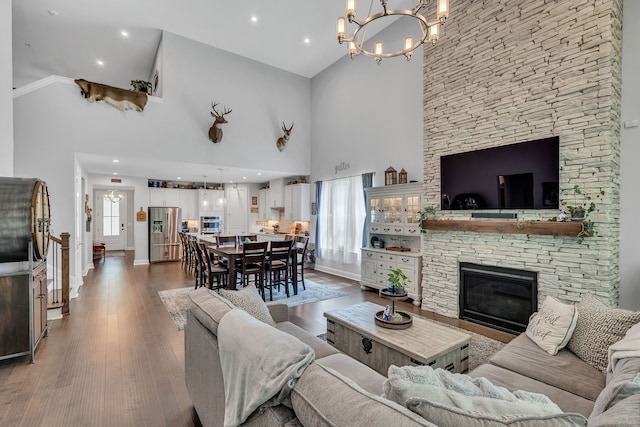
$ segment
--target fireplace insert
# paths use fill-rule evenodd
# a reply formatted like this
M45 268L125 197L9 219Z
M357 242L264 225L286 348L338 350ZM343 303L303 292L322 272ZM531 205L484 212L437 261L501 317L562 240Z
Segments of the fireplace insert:
M530 271L466 263L459 263L460 273L459 314L460 318L508 332L518 334L525 330L530 316L537 310L537 273Z

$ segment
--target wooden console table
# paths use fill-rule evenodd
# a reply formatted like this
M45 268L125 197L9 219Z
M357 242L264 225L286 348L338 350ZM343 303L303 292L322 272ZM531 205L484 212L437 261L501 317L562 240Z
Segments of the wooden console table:
M375 313L385 308L369 301L324 313L327 320L327 342L353 358L367 365L386 376L390 365L402 366L419 365L427 365L433 368L441 368L457 373L468 371L468 347L471 336L454 329L444 326L414 314L412 327L400 330L390 329L377 326L374 320Z

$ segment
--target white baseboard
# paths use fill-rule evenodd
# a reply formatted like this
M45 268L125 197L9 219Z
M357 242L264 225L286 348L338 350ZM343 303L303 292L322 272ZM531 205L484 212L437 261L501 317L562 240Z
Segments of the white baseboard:
M134 260L133 266L143 265L148 265L149 263L150 262L146 259L142 259L144 260Z
M361 280L361 276L356 274L343 271L316 264L314 270L323 272L337 276L357 281L359 282Z

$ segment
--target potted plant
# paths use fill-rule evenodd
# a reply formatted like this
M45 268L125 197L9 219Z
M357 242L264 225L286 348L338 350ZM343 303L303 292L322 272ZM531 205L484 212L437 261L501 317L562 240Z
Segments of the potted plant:
M604 190L601 190L594 196L586 194L580 189L579 185L574 185L573 190L573 198L575 201L573 205L566 204L566 201L561 201L565 208L561 208L561 212L565 210L570 213L572 221L582 222L582 231L577 235L578 239L578 243L582 243L585 237L592 237L594 234L594 223L589 219L589 215L596 210L596 200L605 195Z
M423 227L423 221L430 219L434 219L435 217L436 211L436 207L434 206L425 206L420 210L418 211L419 217L419 225L421 229L421 233L426 233L426 231Z
M148 94L151 87L151 83L146 81L140 80L131 80L130 84L133 88L134 90L146 93Z
M388 285L387 292L394 294L401 294L405 293L404 289L407 283L412 282L404 273L400 268L396 268L389 271L388 276Z

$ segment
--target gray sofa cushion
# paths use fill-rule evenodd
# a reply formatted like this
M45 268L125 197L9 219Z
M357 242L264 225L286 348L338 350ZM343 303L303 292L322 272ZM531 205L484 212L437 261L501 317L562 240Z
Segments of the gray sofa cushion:
M468 374L473 377L484 377L496 385L504 387L511 391L522 390L541 393L547 396L565 412L572 412L580 414L588 418L592 411L594 405L594 401L585 398L538 381L509 370L490 364L482 364Z
M351 380L332 370L314 362L305 371L292 390L291 399L294 410L301 424L307 427L363 426L367 425L384 426L399 426L408 427L421 426L436 427L435 425L398 404L364 390Z
M336 353L316 360L316 363L324 367L332 369L342 375L352 380L365 390L378 396L382 391L384 382L386 378L373 369L342 353Z
M640 425L640 393L626 398L598 416L589 418L589 427L621 427L623 426L636 427Z
M338 350L324 341L294 324L290 322L281 322L276 325L276 328L293 336L299 339L303 342L308 345L314 350L316 359L319 359L329 355L338 353Z
M620 360L616 365L615 369L608 380L605 388L600 394L596 401L592 412L591 417L596 417L626 398L632 392L630 388L640 389L640 381L637 379L640 372L640 358L626 358ZM631 382L632 386L628 386Z
M217 335L218 324L221 318L230 310L235 306L224 298L204 287L202 287L189 293L191 301L190 310L199 321L207 328Z
M490 363L518 373L525 376L572 393L595 402L601 390L605 387L605 375L601 372L583 361L574 354L566 349L560 351L553 357L540 348L524 334L521 334L491 358Z

